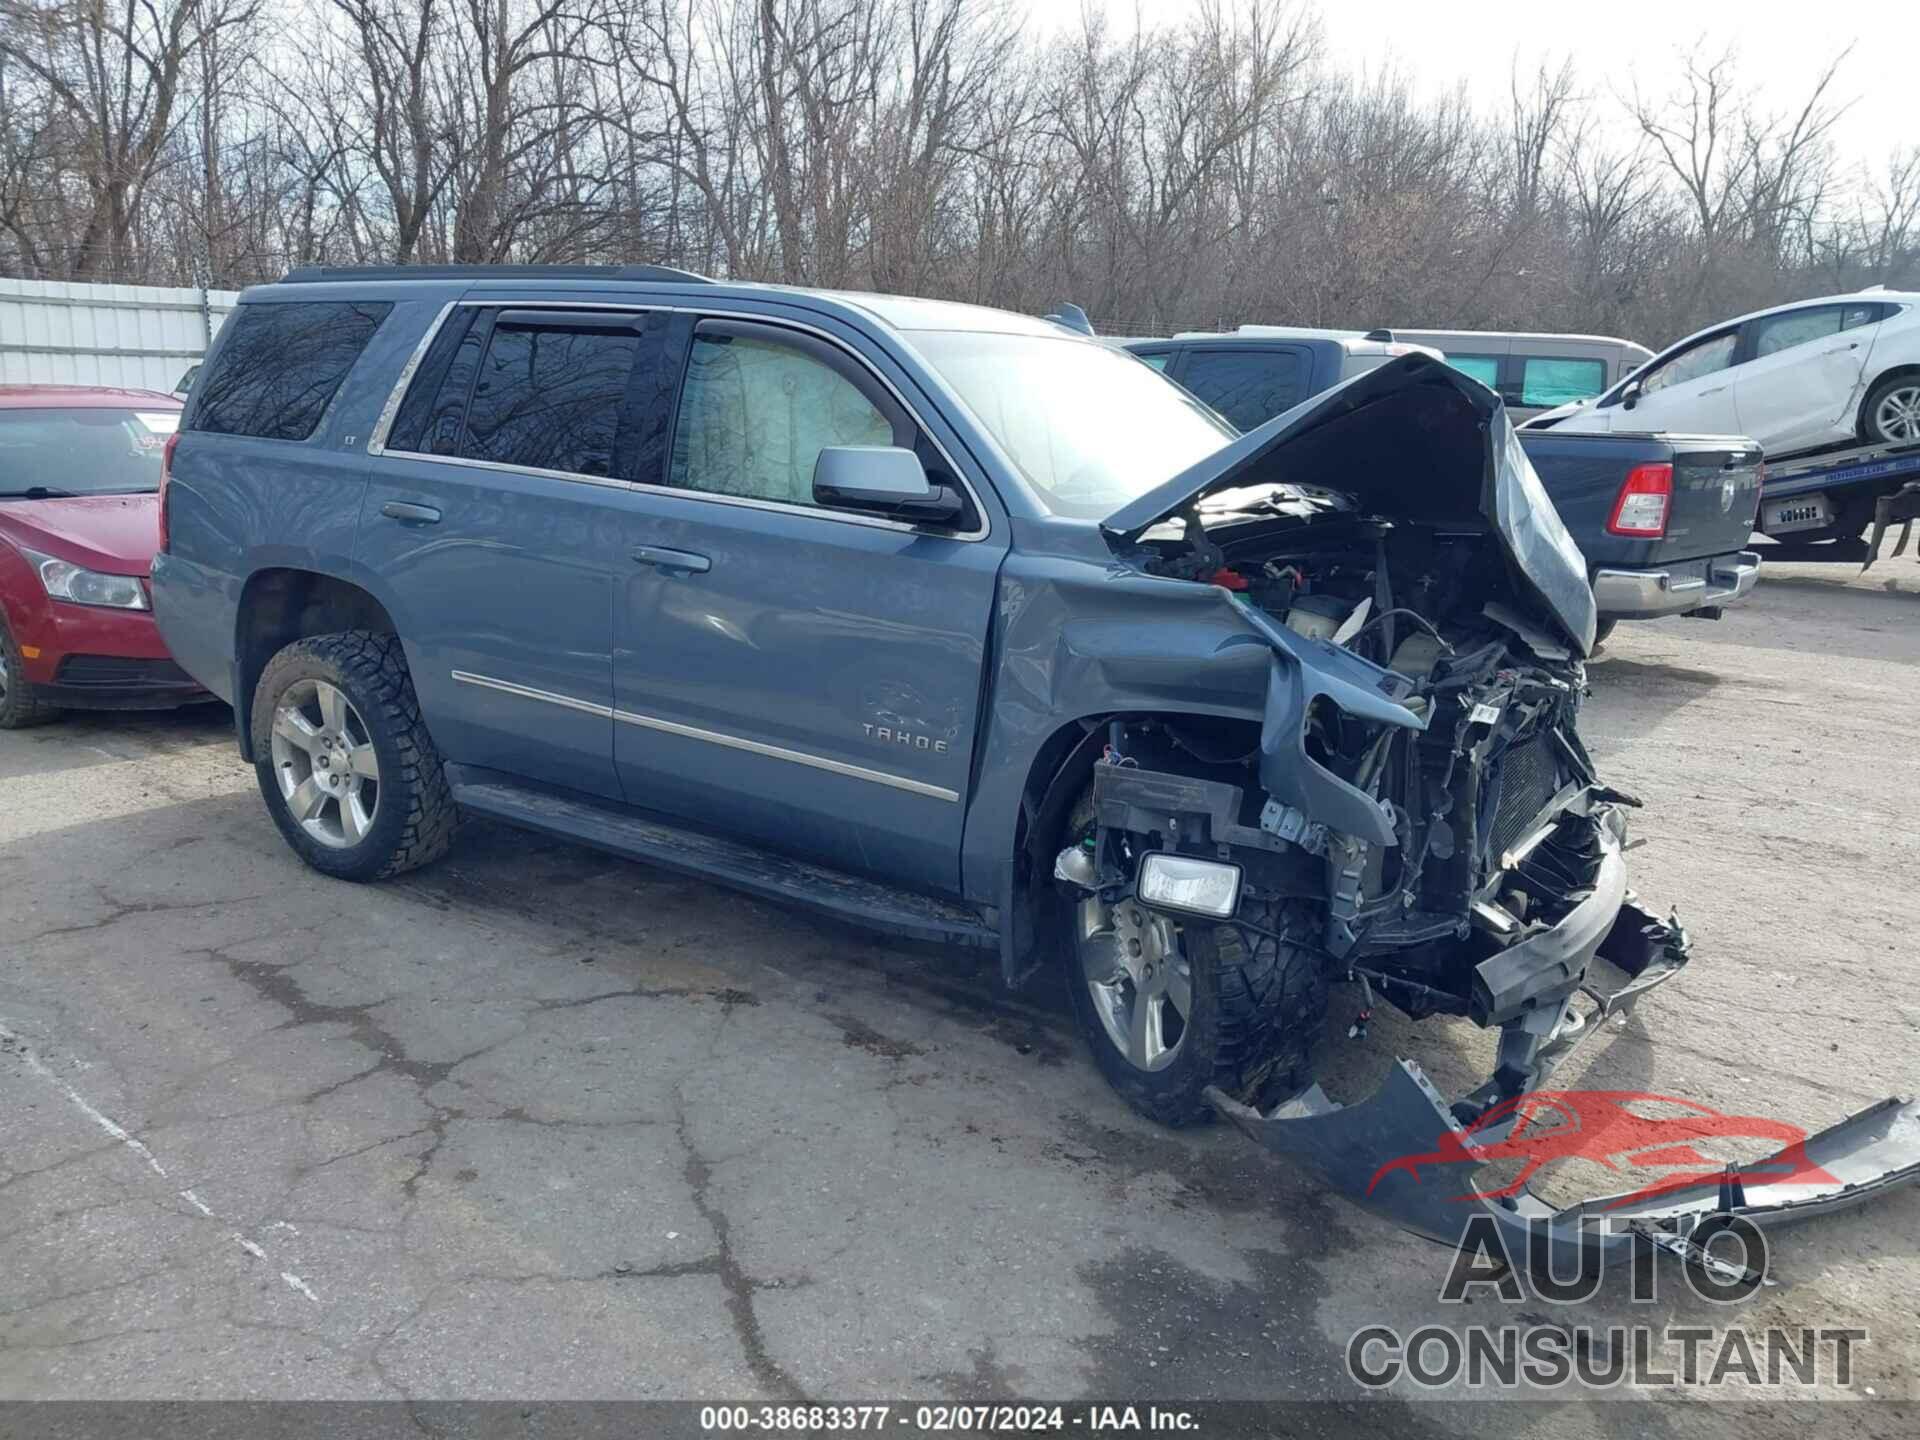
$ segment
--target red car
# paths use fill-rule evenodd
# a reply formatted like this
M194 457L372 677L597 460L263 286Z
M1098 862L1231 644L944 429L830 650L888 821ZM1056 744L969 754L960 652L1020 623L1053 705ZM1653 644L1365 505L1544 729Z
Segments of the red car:
M57 386L0 386L0 730L47 720L64 708L161 708L208 699L206 692L172 661L153 621L147 578L158 541L158 488L166 445L177 427L181 404L170 395L142 390Z

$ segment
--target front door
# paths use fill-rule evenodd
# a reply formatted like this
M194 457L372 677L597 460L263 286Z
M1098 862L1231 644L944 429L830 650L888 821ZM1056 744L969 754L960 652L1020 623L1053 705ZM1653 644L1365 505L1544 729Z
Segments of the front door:
M885 880L934 892L954 892L987 637L1004 539L987 535L976 501L956 524L935 530L815 506L811 488L815 457L827 445L907 445L940 470L946 463L891 389L849 351L817 335L769 324L680 317L678 385L642 408L658 418L657 445L642 441L640 474L658 479L625 494L616 552L614 757L628 803Z
M1607 408L1613 432L1663 432L1703 434L1742 434L1734 393L1735 367L1740 331L1731 329L1700 339L1650 370L1638 383L1639 399L1630 411L1622 401Z
M1769 454L1820 445L1852 435L1852 399L1873 340L1878 309L1873 304L1807 306L1749 322L1748 358L1737 370L1736 396L1742 431L1758 441Z
M372 472L356 540L356 565L374 575L407 642L409 664L427 722L445 759L605 797L620 795L612 758L613 497L625 491L619 447L628 386L643 339L633 314L462 307L454 311L424 363Z

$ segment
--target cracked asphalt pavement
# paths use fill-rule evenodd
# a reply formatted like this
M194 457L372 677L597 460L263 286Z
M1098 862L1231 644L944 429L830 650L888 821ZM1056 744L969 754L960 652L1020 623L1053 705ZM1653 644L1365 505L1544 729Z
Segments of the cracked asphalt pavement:
M0 1398L1048 1398L1355 1398L1341 1357L1357 1327L1499 1318L1437 1303L1447 1255L1343 1204L1222 1127L1172 1134L1136 1119L1106 1090L1081 1050L1057 986L1007 1002L970 958L893 944L602 855L492 826L471 825L450 860L393 884L354 887L306 872L280 841L233 749L225 710L74 718L0 739ZM1677 903L1696 938L1695 965L1587 1052L1564 1084L1649 1089L1817 1128L1888 1094L1920 1091L1911 944L1916 916L1920 570L1898 561L1861 580L1815 566L1782 566L1724 622L1627 626L1595 664L1587 732L1610 778L1649 800L1634 824L1633 881L1654 904ZM1868 1327L1850 1393L1917 1400L1920 1195L1912 1193L1780 1236L1773 1286L1743 1309L1741 1323ZM1377 1021L1364 1044L1343 1039L1358 997L1335 991L1330 1090L1353 1099L1401 1052L1451 1088L1485 1073L1488 1039L1461 1024ZM1760 1389L1761 1405L1626 1406L1596 1399L1509 1415L1503 1433L1763 1430L1796 1408ZM1398 1388L1350 1411L1356 1430L1454 1434L1485 1422ZM1543 1187L1558 1199L1619 1187L1619 1177L1569 1161ZM1731 1324L1690 1296L1663 1295L1660 1323ZM1645 1318L1609 1292L1580 1321Z

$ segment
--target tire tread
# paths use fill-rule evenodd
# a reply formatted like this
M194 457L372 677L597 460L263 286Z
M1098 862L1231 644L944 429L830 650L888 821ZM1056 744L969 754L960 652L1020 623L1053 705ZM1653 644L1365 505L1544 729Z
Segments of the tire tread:
M302 638L279 652L263 671L256 694L277 694L277 673L305 660L331 665L358 682L363 695L353 697L358 707L363 696L374 706L401 758L399 784L382 786L382 804L390 797L404 801L407 809L398 837L380 865L366 879L387 879L430 863L448 852L458 827L459 814L437 749L426 726L397 634L352 630Z

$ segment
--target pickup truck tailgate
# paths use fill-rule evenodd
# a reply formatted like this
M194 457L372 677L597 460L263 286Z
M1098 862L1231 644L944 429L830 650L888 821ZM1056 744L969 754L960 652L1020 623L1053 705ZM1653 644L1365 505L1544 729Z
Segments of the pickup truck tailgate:
M1572 434L1549 430L1518 432L1524 448L1590 566L1651 567L1727 555L1745 548L1753 529L1763 472L1761 447L1745 437L1672 435ZM1622 485L1636 466L1672 464L1672 494L1663 537L1617 536L1607 530Z

